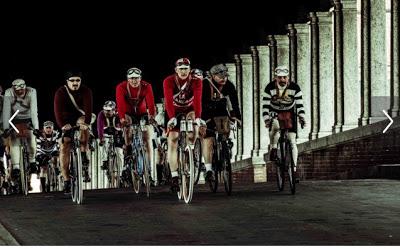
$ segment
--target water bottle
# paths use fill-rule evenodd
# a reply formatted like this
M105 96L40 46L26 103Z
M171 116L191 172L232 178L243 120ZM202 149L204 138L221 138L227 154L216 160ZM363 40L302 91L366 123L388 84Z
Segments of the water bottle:
M186 120L184 119L183 118L180 122L180 131L185 132L187 128L186 127Z
M193 132L193 122L190 118L187 122L187 131L189 132Z

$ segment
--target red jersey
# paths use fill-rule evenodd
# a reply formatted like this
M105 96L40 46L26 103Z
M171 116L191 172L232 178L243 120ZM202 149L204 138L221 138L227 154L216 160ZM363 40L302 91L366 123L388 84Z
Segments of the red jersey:
M132 116L141 116L147 114L153 117L155 116L155 109L154 98L151 84L150 84L142 80L141 81L138 87L132 87L126 80L117 85L116 90L116 101L118 112L120 119L125 118L125 114Z
M195 114L195 118L200 118L202 109L201 105L202 93L202 81L197 78L193 78L189 75L188 79L182 80L175 74L169 76L165 79L163 83L165 103L165 108L167 112L169 118L175 117L177 113L187 113L194 110Z

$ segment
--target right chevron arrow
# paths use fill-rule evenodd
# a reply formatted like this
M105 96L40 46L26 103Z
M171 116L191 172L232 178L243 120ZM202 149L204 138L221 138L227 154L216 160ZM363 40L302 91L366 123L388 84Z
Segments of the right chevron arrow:
M383 112L386 116L387 116L390 121L390 122L387 126L383 131L384 134L389 128L392 124L393 122L393 120L384 109Z

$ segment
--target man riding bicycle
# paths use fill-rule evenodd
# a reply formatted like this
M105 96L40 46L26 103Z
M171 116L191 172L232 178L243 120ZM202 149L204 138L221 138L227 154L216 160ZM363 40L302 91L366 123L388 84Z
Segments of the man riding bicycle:
M80 149L81 153L84 179L84 182L90 182L89 171L89 160L86 154L88 148L88 144L90 133L90 126L94 121L96 115L92 115L92 91L86 86L81 84L82 78L82 73L73 71L66 74L66 85L61 86L55 93L54 106L55 115L57 123L65 134L64 137L60 143L60 165L64 179L64 193L70 193L71 187L70 175L69 168L71 144L73 137L71 130L75 125L79 126L80 136Z
M188 118L195 120L195 123L199 126L205 126L205 122L201 118L201 114L202 108L201 104L202 92L202 82L200 79L192 77L190 73L190 61L186 58L181 58L176 61L175 66L175 73L165 78L163 82L165 106L169 120L167 126L170 131L168 137L168 145L167 160L169 164L172 178L171 187L176 191L179 187L177 151L177 144L179 136L179 130L177 129L178 121L176 117L180 114L184 114L188 120ZM193 144L198 135L198 128L195 126L195 133L191 136L188 137Z
M109 146L109 138L104 136L105 134L109 136L113 136L114 138L115 151L117 156L117 164L120 169L118 172L121 172L123 164L123 138L122 129L119 116L116 111L116 103L113 101L106 101L103 106L103 110L98 113L97 120L97 127L98 135L100 142L99 144L103 150L102 157L103 164L102 165L102 169L104 170L108 169L108 153L107 153Z
M12 87L5 90L3 105L3 131L10 129L9 119L19 110L18 114L14 118L12 122L20 132L16 133L12 133L10 141L10 149L12 168L12 178L15 180L19 179L20 171L20 138L27 138L29 157L29 170L30 174L38 172L35 160L36 148L36 141L33 135L33 130L28 127L33 126L34 130L39 128L38 117L37 100L36 89L31 87L27 87L25 81L22 79L17 79L12 82ZM29 182L29 190L32 189Z
M264 91L263 102L263 116L266 128L270 128L270 142L271 146L270 155L270 161L277 161L277 146L281 128L288 128L288 136L292 149L292 157L295 165L294 170L297 176L296 170L298 154L296 141L297 125L296 118L297 116L302 127L306 124L305 119L305 114L302 97L302 92L298 84L294 82L289 82L289 69L285 66L278 66L275 70L275 79L267 85Z
M210 182L213 178L212 164L213 152L213 144L215 143L214 134L209 130L214 130L216 125L213 119L215 117L228 117L233 121L237 120L240 125L241 115L239 105L237 92L232 82L228 80L228 68L223 64L219 64L212 67L210 70L211 77L203 80L203 87L202 104L203 108L202 117L207 123L207 128L209 129L206 133L203 140L203 151L202 153L204 157L206 172L205 180Z
M59 173L59 169L57 166L57 162L59 154L59 145L57 141L59 137L60 133L54 129L54 123L51 121L45 121L43 124L43 131L35 130L34 132L37 142L37 149L36 160L40 169L40 180L43 192L45 190L46 180L45 176L47 173L47 169L50 159L55 167L56 175L60 174Z
M143 132L143 140L145 145L147 161L150 163L150 167L153 168L152 161L150 156L152 151L151 144L152 146L152 134L153 130L149 124L154 122L155 112L155 106L152 85L141 78L142 72L139 68L130 68L127 72L127 80L124 81L118 84L116 88L116 98L118 113L120 121L124 128L124 136L127 155L131 155L133 150L132 145L133 131L131 127L126 127L132 124L133 119L139 121L143 118L148 121Z

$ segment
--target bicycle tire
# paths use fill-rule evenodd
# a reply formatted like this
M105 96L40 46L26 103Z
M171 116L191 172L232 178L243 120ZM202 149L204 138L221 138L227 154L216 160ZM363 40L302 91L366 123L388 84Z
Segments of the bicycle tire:
M22 160L22 164L20 164L20 176L21 190L23 195L27 196L29 192L29 173L27 169L27 166L29 162L29 160L27 159L25 154L27 153L23 147L22 147L20 151Z
M288 172L288 176L291 193L292 194L294 195L296 192L296 182L294 170L294 163L292 155L292 150L291 146L289 142L287 142L286 145L286 160Z
M283 191L284 190L285 172L285 168L284 170L285 164L285 156L284 145L280 138L279 142L280 150L280 157L276 163L276 170L277 182L277 186L279 191Z
M132 180L132 186L135 193L138 194L140 190L140 178L138 174L137 167L137 161L136 156L131 156L128 160L128 164L130 168Z
M71 197L73 202L75 203L77 202L78 188L79 187L77 182L78 180L78 174L77 169L78 171L77 161L77 157L74 151L71 151L70 154L70 168L71 180Z
M51 167L52 166L48 165L47 168L45 183L45 190L48 194L51 190L52 183L53 181L53 177Z
M187 146L185 150L186 157L184 162L184 171L183 176L184 174L185 183L184 190L185 188L184 195L184 200L187 204L191 202L193 195L194 183L195 181L193 156L193 152L190 146Z
M143 181L145 185L146 189L146 194L149 199L150 195L151 188L150 177L150 167L148 164L146 155L144 150L143 148L139 151L139 155L142 157L143 167Z
M195 180L194 184L197 185L199 180L201 169L202 152L202 148L201 143L199 138L197 138L194 145L193 154L194 170L194 174Z
M183 174L183 168L182 163L184 159L185 161L185 156L182 152L180 147L178 147L178 167L179 185L179 191L177 191L177 194L178 200L183 200L184 196L183 191L184 193L184 187L183 187L185 183L184 181Z
M215 145L214 143L213 149L212 168L214 175L214 181L208 181L208 184L210 188L211 192L216 193L218 188L218 183L220 176L219 177L220 171L220 163L218 160L218 154L219 152L217 150L218 148L216 144ZM216 141L214 142L216 143Z
M110 155L108 158L108 160L110 164L109 165L108 164L110 173L109 172L110 178L110 187L113 188L118 188L119 186L119 180L120 182L119 175L119 170L116 164L116 155L114 154L115 155Z
M229 152L225 150L224 156L223 171L222 171L224 183L225 190L227 194L227 195L231 195L232 189L232 170L231 165L230 158L228 158ZM227 149L226 147L225 149Z
M77 204L83 204L83 198L84 200L83 193L83 177L82 160L80 150L80 148L76 148L77 158L78 174L78 182L77 180L78 186L78 193Z

